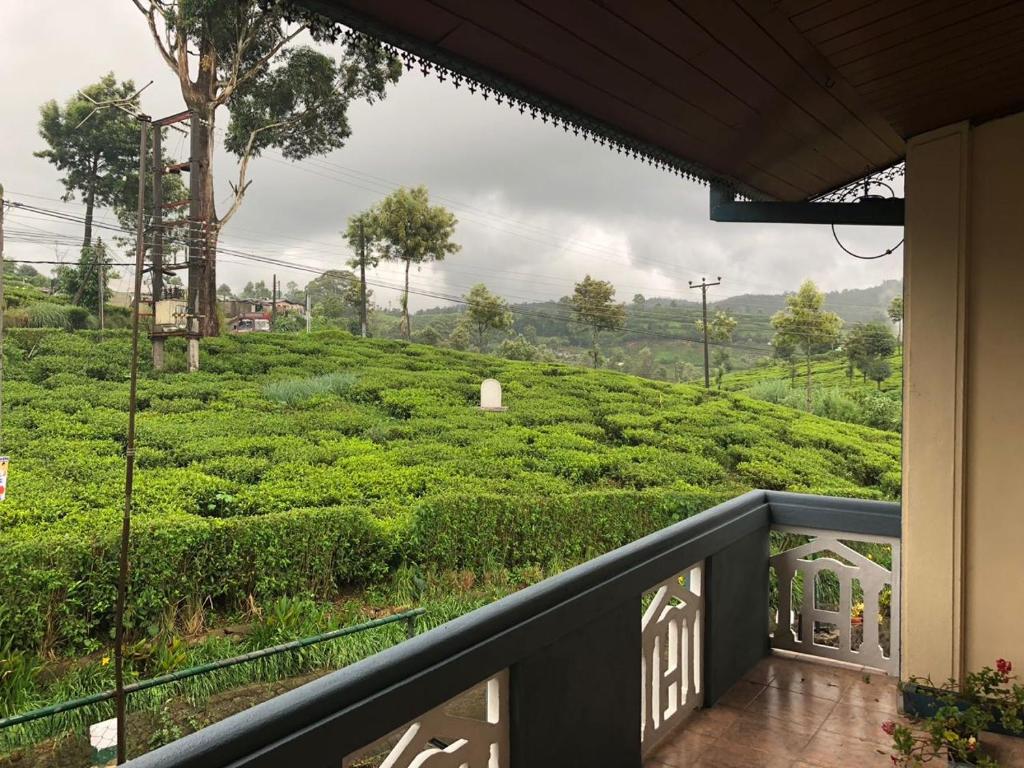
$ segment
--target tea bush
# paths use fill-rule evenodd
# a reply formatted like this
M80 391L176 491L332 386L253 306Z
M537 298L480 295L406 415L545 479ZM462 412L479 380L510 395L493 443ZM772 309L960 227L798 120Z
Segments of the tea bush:
M166 373L151 372L144 344L139 403L129 623L137 634L158 621L170 605L207 604L230 609L252 598L331 598L352 585L377 584L403 563L424 569L557 568L602 553L755 486L873 498L893 497L900 489L898 434L834 421L746 396L552 364L508 360L327 331L308 335L258 334L203 340L201 373L185 374L182 341L168 342ZM18 650L87 651L109 640L123 499L129 341L127 333L13 329L6 347L4 449L12 459L7 499L0 506L0 632ZM502 381L507 411L494 414L477 409L480 381L489 376Z

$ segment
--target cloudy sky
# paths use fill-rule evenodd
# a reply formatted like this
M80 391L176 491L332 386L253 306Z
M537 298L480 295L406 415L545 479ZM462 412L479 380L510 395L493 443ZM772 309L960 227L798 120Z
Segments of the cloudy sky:
M414 275L413 287L436 294L461 295L479 281L514 302L562 297L585 273L615 282L620 297L688 295L687 280L722 275L723 284L716 295L792 290L808 276L826 290L869 286L902 274L902 252L873 262L856 261L838 250L828 227L710 223L706 187L654 169L446 83L411 72L377 105L355 104L350 113L353 135L346 147L328 156L292 163L271 152L252 163L250 189L242 209L223 232L222 245L320 269L337 268L349 257L339 234L347 219L401 185L427 185L433 199L456 212L461 253ZM143 19L130 0L0 0L0 102L3 106L0 177L10 199L81 214L79 203L61 204L57 171L31 153L43 147L37 132L39 104L51 98L63 101L108 71L139 84L154 81L144 94L142 108L151 115L171 114L184 108L175 78L158 57ZM877 252L900 238L895 229L846 227L839 233L853 250ZM272 267L222 259L217 276L237 289L250 280L271 280ZM7 258L76 260L72 249L8 242ZM9 213L8 224L76 234L79 228L31 218L16 210ZM222 153L215 160L219 200L224 200L235 166L232 158ZM309 273L278 269L279 280L305 283ZM376 272L379 283L396 283L400 272L385 266ZM443 303L431 297L412 297L414 309ZM168 148L183 158L185 145L172 133ZM377 289L379 303L397 300L394 291Z

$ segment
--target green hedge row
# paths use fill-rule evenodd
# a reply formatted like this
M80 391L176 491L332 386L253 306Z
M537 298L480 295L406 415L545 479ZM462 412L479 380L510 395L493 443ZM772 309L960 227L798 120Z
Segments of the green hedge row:
M720 502L723 495L683 487L671 490L599 491L550 497L451 494L424 499L412 513L381 518L360 507L317 508L226 519L178 515L139 517L133 530L128 625L140 633L152 632L184 607L199 605L233 608L242 605L250 595L260 602L283 595L331 598L344 586L377 582L402 561L428 568L481 570L494 566L573 564L612 549ZM10 542L0 563L0 636L19 648L91 650L111 631L115 594L118 539L116 517L90 525L53 527Z

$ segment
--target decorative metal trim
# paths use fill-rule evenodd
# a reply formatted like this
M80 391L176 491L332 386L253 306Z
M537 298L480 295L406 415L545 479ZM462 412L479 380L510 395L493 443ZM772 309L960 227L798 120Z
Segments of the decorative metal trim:
M780 527L772 529L812 537L812 541L772 556L770 562L778 577L778 620L771 642L774 648L871 667L895 675L899 674L900 580L900 540L807 528ZM817 575L828 570L838 578L840 589L838 611L826 610L815 605L815 582ZM841 540L886 544L892 548L892 571L843 544ZM853 649L852 581L859 580L864 596L862 643L857 650ZM891 588L889 653L885 654L880 644L879 596L886 585ZM792 585L797 572L802 575L804 585L801 605L799 637L791 629L796 616L792 604ZM815 622L834 625L838 632L838 647L815 643L814 627ZM845 563L831 557L808 559L812 555L828 551L844 559Z
M510 768L508 685L508 671L504 670L486 681L486 721L450 714L447 710L457 697L427 712L406 727L401 737L380 764L380 768ZM343 758L341 768L347 768L357 758L365 755L383 740L379 740Z
M669 733L703 703L703 561L655 586L653 598L642 617L642 693L641 750L646 755Z

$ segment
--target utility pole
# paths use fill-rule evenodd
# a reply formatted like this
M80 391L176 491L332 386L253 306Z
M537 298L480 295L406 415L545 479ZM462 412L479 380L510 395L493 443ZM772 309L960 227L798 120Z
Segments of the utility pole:
M721 278L719 275L716 282L707 282L706 278L702 278L700 283L695 285L693 281L688 281L690 289L700 288L702 292L703 341L704 361L704 379L706 388L710 388L709 359L708 334L707 302L706 297L708 288L721 284Z
M307 288L305 295L305 309L306 331L307 334L311 332L311 314L310 295Z
M168 166L164 161L162 153L162 132L165 127L185 133L177 124L189 120L192 116L189 110L152 121L153 131L152 143L153 161L153 208L151 221L152 317L151 339L153 368L158 371L163 370L165 362L165 340L168 333L167 329L157 326L157 304L164 299L163 279L167 270L180 269L183 265L174 263L167 267L164 260L165 231L184 222L188 225L189 247L194 236L193 225L188 219L174 218L165 221L163 215L165 209L179 209L185 205L191 206L191 198L164 203L163 182L165 175L191 171L191 159ZM188 338L188 362L190 371L198 369L198 342ZM186 336L191 329L188 305L186 309ZM191 273L191 261L186 265Z
M368 335L368 317L365 268L366 270L366 257L365 228L363 219L361 217L359 222L360 244L360 277L361 299L361 337L365 339Z
M117 765L126 763L126 693L124 689L124 645L125 625L124 620L129 570L129 551L134 475L136 406L137 400L139 320L145 247L144 241L145 227L145 182L147 141L150 124L147 116L139 115L140 139L136 236L136 257L134 283L134 297L132 307L132 351L130 369L129 412L126 446L125 501L121 535L117 592L115 610L115 692L117 747Z
M152 138L153 152L153 210L152 217L151 288L152 326L151 337L153 370L158 371L163 370L165 357L165 341L163 336L158 336L156 331L157 304L162 298L163 262L163 207L162 180L164 170L161 141L162 126L156 125Z
M207 233L206 227L207 222L202 219L201 200L202 196L201 179L202 174L190 166L189 226L190 232L188 266L187 320L187 349L188 371L195 372L199 370L199 348L202 320L199 313L200 303L200 292L204 283ZM190 164L202 164L200 158L204 157L202 150L200 116L192 114L190 124Z
M99 328L101 335L104 330L105 322L104 315L105 293L105 260L103 257L103 249L97 247L95 259L97 263L98 310Z
M277 309L277 281L276 274L273 274L272 279L272 296L271 319L271 331L273 331L276 325Z

